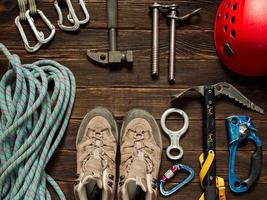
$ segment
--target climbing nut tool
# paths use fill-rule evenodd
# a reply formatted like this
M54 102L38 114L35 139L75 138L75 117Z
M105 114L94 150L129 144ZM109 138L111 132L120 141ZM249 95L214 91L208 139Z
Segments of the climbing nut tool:
M203 157L204 167L208 157L210 155L215 158L209 163L211 163L208 168L203 179L203 185L204 193L203 198L207 200L217 200L216 189L220 190L216 186L216 150L215 146L216 142L215 125L215 97L221 95L228 97L234 100L244 106L259 113L264 114L264 110L255 104L247 98L239 91L235 87L230 84L225 82L221 82L214 85L197 86L185 90L179 94L174 96L171 102L172 105L175 105L182 95L189 91L196 91L200 93L204 97L203 116L203 148L204 152Z
M174 108L170 108L163 113L161 119L161 126L163 130L169 137L171 143L169 147L167 148L166 153L168 158L172 160L178 160L182 158L183 154L183 149L180 145L179 143L182 136L187 130L189 126L189 119L187 114L182 110ZM166 120L169 115L174 113L178 113L177 114L181 115L184 121L184 125L183 126L180 130L176 131L171 130L167 128L166 124ZM179 152L178 155L173 156L171 152L174 150L176 150Z
M162 13L166 15L170 22L170 34L169 67L169 82L174 84L175 80L175 56L176 40L175 42L176 23L181 24L181 22L188 20L191 16L195 15L199 12L201 8L199 8L183 16L178 16L178 10L179 6L176 4L164 5L156 2L150 6L149 9L151 10L152 16L152 59L151 57L152 63L151 72L152 78L158 78L159 74L159 19L160 13Z
M89 50L87 50L87 56L92 60L98 63L103 64L118 64L124 62L128 63L132 63L133 61L133 52L130 50L122 51L118 51L117 48L117 41L118 13L117 15L118 9L118 4L117 0L107 0L107 11L108 19L109 39L109 48L110 48L108 52L96 52Z
M164 196L166 196L166 197L171 195L181 188L185 185L189 183L194 177L194 170L190 167L186 165L180 164L176 165L175 165L164 174L161 178L159 182L160 193ZM176 173L180 172L178 171L184 171L182 172L188 173L188 177L186 178L181 182L169 190L165 190L164 185L167 181L168 180L172 179Z
M252 122L250 117L246 116L231 116L226 119L226 124L228 132L229 145L228 145L230 157L229 155L229 182L230 188L233 192L240 193L245 192L255 183L259 176L261 171L262 165L262 144L261 140L257 134L256 128ZM235 171L235 167L236 155L239 145L243 142L249 140L253 141L256 147L256 151L254 153L251 158L250 175L246 180L241 180L236 176Z

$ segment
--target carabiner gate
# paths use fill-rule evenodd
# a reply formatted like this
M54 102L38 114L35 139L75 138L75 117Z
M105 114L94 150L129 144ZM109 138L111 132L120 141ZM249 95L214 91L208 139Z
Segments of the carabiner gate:
M85 4L84 0L79 0L79 3L85 16L85 19L81 20L78 19L79 23L81 24L85 24L89 22L90 18L90 16ZM74 23L74 21L72 17L72 15L68 14L67 16L68 20L72 23Z
M15 23L18 29L21 36L26 50L31 53L38 51L42 45L42 43L38 41L38 43L33 46L31 46L30 47L29 42L22 26L20 22L20 16L17 16L15 19ZM44 36L40 34L40 37L44 38Z
M36 38L40 43L45 44L52 40L54 36L56 31L55 27L45 15L41 10L37 9L37 12L38 14L45 23L47 26L51 31L50 35L46 38L44 38L44 36L43 32L38 31L34 23L34 19L30 16L30 10L27 10L25 14L29 24Z
M194 171L191 167L181 164L177 164L179 165L175 165L164 174L161 179L159 183L160 191L161 194L166 197L171 195L181 188L185 185L189 183L194 177ZM187 178L186 178L181 182L167 191L166 189L165 191L164 185L167 181L168 180L172 179L174 176L178 171L183 171L189 174Z
M74 25L70 26L67 26L63 24L63 15L61 9L59 5L58 0L55 0L54 3L54 5L58 14L59 19L58 21L58 25L60 28L61 29L65 31L73 31L77 30L80 26L80 24L84 24L88 22L90 18L89 14L86 8L85 4L83 0L80 0L79 2L85 15L85 19L80 21L77 16L74 9L72 4L70 0L65 0L68 8L68 12L69 12L67 16L68 20Z

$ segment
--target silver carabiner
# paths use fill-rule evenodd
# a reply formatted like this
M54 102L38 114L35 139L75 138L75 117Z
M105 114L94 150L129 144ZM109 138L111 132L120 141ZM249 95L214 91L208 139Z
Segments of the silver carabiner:
M170 108L163 113L161 119L161 126L163 130L168 136L170 140L171 143L169 147L167 148L166 153L168 158L172 160L178 160L182 158L183 154L183 149L180 145L179 143L182 136L187 130L189 126L189 119L187 114L182 110L174 108ZM169 115L173 113L176 113L182 116L184 123L183 127L179 130L177 131L173 131L167 128L166 124L166 120ZM173 150L177 150L179 151L178 155L172 155L171 151Z
M85 24L89 22L90 18L90 16L85 4L84 0L79 0L79 3L85 16L85 19L81 20L78 19L80 24ZM68 20L72 23L74 23L74 21L72 17L72 15L68 14L67 16Z
M22 26L20 22L20 16L17 16L15 19L15 23L18 29L23 41L26 51L30 52L31 53L38 51L42 45L42 43L38 41L38 43L33 46L30 46L26 35ZM40 37L44 38L44 35L40 35Z
M73 25L71 26L67 26L63 24L63 15L60 7L57 0L55 0L54 3L54 5L58 14L59 19L58 21L58 25L60 28L61 29L65 31L73 31L77 30L80 26L80 23L78 18L75 12L72 4L70 0L65 0L69 11L69 15L71 15L71 17L70 17L73 21Z
M50 35L46 38L44 38L44 33L37 30L37 29L34 23L34 19L30 16L30 10L27 10L25 14L29 24L36 38L40 43L45 44L52 40L54 36L56 31L55 27L45 15L41 10L37 9L37 12L38 14L45 23L47 26L51 31Z

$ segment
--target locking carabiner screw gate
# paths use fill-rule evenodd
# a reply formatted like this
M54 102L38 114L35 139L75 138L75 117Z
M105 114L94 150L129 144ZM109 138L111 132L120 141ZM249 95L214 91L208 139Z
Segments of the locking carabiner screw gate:
M160 192L163 196L169 196L171 195L181 188L185 185L189 183L194 177L194 170L190 167L186 165L180 164L176 165L175 165L164 174L160 180L159 184ZM176 173L180 172L178 171L182 171L189 174L187 178L186 178L181 182L175 186L173 187L169 190L165 190L164 186L167 181L168 180L172 179Z

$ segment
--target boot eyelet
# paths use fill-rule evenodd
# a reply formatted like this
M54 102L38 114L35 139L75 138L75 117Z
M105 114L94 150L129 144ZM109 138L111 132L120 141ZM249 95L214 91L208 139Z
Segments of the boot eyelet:
M110 174L108 175L109 179L114 180L114 175Z
M113 183L110 181L108 181L108 186L111 187L113 186Z

